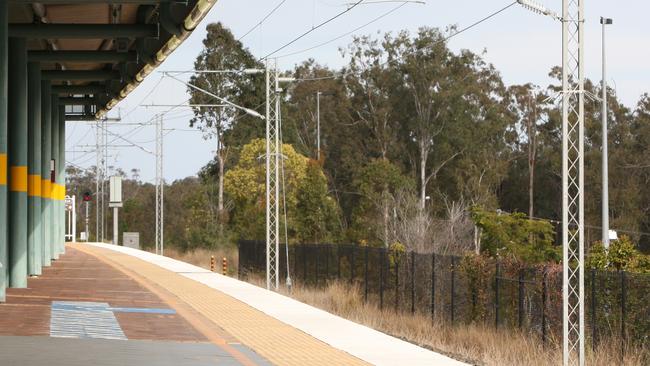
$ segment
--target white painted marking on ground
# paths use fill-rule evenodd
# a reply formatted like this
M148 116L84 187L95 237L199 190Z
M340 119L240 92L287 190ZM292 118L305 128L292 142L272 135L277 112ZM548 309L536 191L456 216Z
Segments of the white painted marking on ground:
M118 322L114 314L109 308L109 303L89 302L76 302L54 301L51 306L50 337L69 338L89 338L102 339L125 340L127 339Z
M116 251L138 258L201 283L241 301L266 314L306 333L334 347L372 364L379 365L401 365L418 366L423 365L462 366L467 364L438 353L434 352L345 319L277 293L271 292L256 286L176 260L135 249L99 243L88 243L91 245Z

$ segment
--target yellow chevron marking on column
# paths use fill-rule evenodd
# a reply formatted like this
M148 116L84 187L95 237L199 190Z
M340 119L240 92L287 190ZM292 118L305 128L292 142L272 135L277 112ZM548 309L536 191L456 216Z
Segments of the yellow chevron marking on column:
M29 175L28 195L30 196L37 197L41 197L42 190L41 183L41 179L40 175Z
M27 166L11 166L10 169L10 173L9 190L13 192L27 192L28 186L28 181Z

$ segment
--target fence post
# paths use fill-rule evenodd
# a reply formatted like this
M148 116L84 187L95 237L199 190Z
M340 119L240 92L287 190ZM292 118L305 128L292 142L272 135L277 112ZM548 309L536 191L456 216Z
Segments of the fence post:
M242 255L242 243L240 242L237 243L238 249L238 279L242 279L242 267L244 266L246 257Z
M380 253L380 267L379 265L380 271L380 286L379 290L380 294L380 310L384 309L383 308L384 292L384 276L386 256L386 248L382 246Z
M435 273L436 257L435 253L432 254L431 273L431 318L433 322L435 319L435 283L436 277Z
M298 245L293 245L290 247L293 251L293 266L291 267L293 270L296 277L297 277L299 272L298 271L297 267L299 262L298 259Z
M325 272L325 281L327 282L329 279L330 270L329 265L329 261L331 245L330 244L326 244L325 247Z
M497 259L496 265L495 276L495 328L498 328L499 324L499 310L500 306L499 302L500 296L499 297L500 278L500 263Z
M337 248L337 279L340 280L341 278L341 245L338 245Z
M596 345L597 341L596 308L597 304L596 293L596 270L592 267L590 271L591 287L591 314L590 320L591 318L592 342L592 350L595 350Z
M414 251L412 251L411 254L411 314L415 314L415 260L416 256Z
M525 299L524 292L525 288L524 287L524 269L520 269L518 277L518 327L521 328L523 327L524 313L524 297Z
M400 259L399 254L396 249L395 253L395 295L394 306L396 313L399 305L398 300L399 302L399 261Z
M307 245L303 244L300 244L302 249L303 267L303 279L305 284L307 284L307 252L308 248Z
M623 355L625 349L626 333L626 310L627 294L626 271L620 271L621 287L621 351Z
M316 261L315 265L316 281L316 286L318 286L320 282L319 269L321 245L319 244L314 248L316 252Z
M350 283L352 284L356 275L355 265L356 261L355 255L356 249L356 244L353 244L351 250L350 269L351 270L350 275Z
M545 265L543 269L542 298L541 320L542 322L542 339L543 345L546 345L547 336L546 331L547 326L546 323L547 293L547 268Z
M455 266L456 258L452 256L451 261L451 272L450 270L451 278L451 309L450 316L452 326L454 324L455 316Z
M364 254L364 302L367 302L368 298L368 264L369 248L366 244Z

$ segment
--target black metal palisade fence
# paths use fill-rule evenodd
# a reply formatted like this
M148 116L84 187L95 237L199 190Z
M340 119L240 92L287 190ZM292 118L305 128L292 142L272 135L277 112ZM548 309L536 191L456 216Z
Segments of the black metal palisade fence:
M518 263L477 258L395 251L389 249L355 245L313 244L289 245L289 266L293 283L305 286L321 286L332 280L345 281L358 286L363 293L365 301L376 303L381 308L391 308L396 311L424 315L436 321L445 321L454 324L483 323L496 327L515 328L538 334L544 344L552 339L560 339L562 331L562 277L561 266L522 267ZM585 328L593 347L606 338L650 346L650 275L617 271L589 270L585 270ZM264 275L266 265L264 241L239 241L239 277L243 279L250 275ZM282 282L286 276L286 247L281 245L280 274Z

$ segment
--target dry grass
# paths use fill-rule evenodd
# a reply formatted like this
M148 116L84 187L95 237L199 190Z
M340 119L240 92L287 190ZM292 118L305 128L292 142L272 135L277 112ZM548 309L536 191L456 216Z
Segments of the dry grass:
M374 304L364 302L362 292L358 287L331 281L327 286L318 288L295 286L290 294L286 294L298 300L340 316L418 345L469 363L479 365L519 366L524 365L554 366L562 363L562 353L558 343L544 346L538 336L534 336L511 329L496 330L491 327L480 325L466 325L452 327L442 323L433 323L429 317L422 315L399 314L391 310L381 310ZM645 366L650 358L650 350L639 347L626 349L623 361L618 347L619 343L615 340L609 343L602 342L594 353L589 346L586 351L586 364L596 366L628 365L633 366ZM226 257L234 263L229 270L230 275L236 274L236 250L201 250L183 253L166 249L165 254L170 257L209 269L211 254L218 258ZM248 281L263 288L264 284L263 278L251 276Z
M557 345L544 347L538 337L534 337L510 329L497 331L489 327L478 325L469 325L452 327L442 324L435 324L427 317L422 315L398 314L390 310L380 310L377 306L364 303L361 291L357 288L334 282L323 288L294 288L291 296L298 300L333 313L345 318L419 345L470 363L484 365L557 365L562 363L561 352ZM601 344L597 352L587 351L586 363L590 365L607 366L621 364L620 352L614 344ZM644 361L650 360L650 350L637 348L627 350L623 365L645 365Z
M237 272L238 258L238 252L236 248L225 247L227 248L209 249L198 249L190 251L180 251L173 248L166 248L164 252L165 256L204 268L209 270L210 268L211 256L214 256L216 263L216 271L221 273L222 267L222 259L226 257L228 265L228 274L236 276Z

